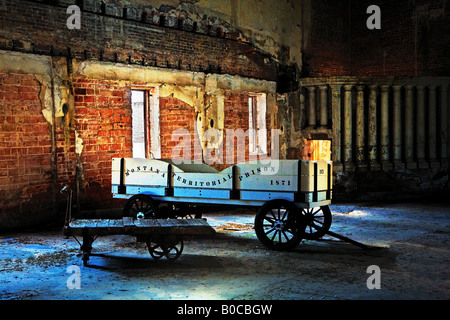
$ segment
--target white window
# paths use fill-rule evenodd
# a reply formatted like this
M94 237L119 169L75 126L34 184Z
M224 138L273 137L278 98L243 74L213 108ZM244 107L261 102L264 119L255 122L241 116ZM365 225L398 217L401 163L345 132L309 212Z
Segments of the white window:
M249 153L253 155L258 154L267 154L267 141L266 118L266 94L250 94L248 99L249 111Z
M132 150L133 158L161 158L159 123L159 97L157 88L152 88L150 89L132 89L131 94L132 122Z

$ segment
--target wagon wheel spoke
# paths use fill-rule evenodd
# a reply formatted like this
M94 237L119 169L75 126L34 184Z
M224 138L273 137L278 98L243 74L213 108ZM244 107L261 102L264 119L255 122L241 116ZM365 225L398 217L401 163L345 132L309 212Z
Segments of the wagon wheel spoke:
M286 241L288 241L293 237L288 237L284 231L281 231L281 232L284 236L286 239Z
M277 220L277 218L274 213L273 210L270 210L270 212L274 220ZM267 216L266 218L268 218Z
M295 231L290 228L285 228L287 229L283 230L289 233L294 236L296 233Z
M287 210L285 210L282 218L280 219L284 221L286 220L286 217L289 211Z
M263 219L266 220L270 222L272 224L273 224L278 220L276 218L266 217Z
M275 230L275 232L270 240L273 241L274 241L275 238L278 233L278 230Z
M265 232L266 235L274 231L275 229L273 226L270 230L266 231Z
M323 227L324 223L325 222L321 221L314 219L310 225L316 227Z

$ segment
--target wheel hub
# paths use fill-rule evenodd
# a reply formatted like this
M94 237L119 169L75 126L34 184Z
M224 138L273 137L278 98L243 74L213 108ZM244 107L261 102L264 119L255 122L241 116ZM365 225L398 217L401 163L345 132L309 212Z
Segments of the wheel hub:
M145 214L142 212L138 212L136 216L137 219L140 220L145 218Z
M284 222L280 221L275 221L274 226L275 230L278 231L282 231L284 228Z
M314 219L314 216L312 214L308 213L304 215L305 222L308 224L312 223Z

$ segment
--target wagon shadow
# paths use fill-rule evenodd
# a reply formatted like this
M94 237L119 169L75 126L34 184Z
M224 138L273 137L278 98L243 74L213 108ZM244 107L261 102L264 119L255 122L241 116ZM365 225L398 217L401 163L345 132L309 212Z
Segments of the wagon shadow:
M223 264L221 259L215 256L207 255L183 254L177 259L175 261L171 261L164 258L156 260L149 256L131 256L115 254L101 253L92 253L91 258L85 267L98 270L117 271L121 272L128 270L190 270L223 268Z
M358 265L367 266L372 264L387 268L392 267L396 265L397 253L394 252L387 247L371 246L364 248L359 247L341 240L330 240L305 241L294 250L292 252L299 255L305 261L340 263L351 265Z
M362 265L367 266L373 264L383 267L391 267L395 266L398 253L394 252L387 247L360 244L360 246L341 240L335 239L305 240L301 242L298 246L290 251L275 251L268 249L261 244L257 238L253 237L244 237L231 233L222 233L216 238L218 242L224 242L235 245L243 245L250 249L263 250L272 255L276 256L281 255L288 255L292 258L304 261L334 263L345 263L351 265Z

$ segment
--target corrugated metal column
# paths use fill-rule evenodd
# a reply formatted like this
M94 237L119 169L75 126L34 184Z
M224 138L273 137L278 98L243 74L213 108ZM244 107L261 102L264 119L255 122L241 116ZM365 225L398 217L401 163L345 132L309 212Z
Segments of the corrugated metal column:
M444 83L441 87L441 102L439 107L440 109L440 136L441 142L440 144L441 148L440 152L441 164L443 166L448 166L447 162L450 157L450 151L448 135L450 125L450 121L448 118L450 114L448 111L448 93L447 88L448 84Z
M417 85L417 99L416 122L416 132L417 136L416 147L416 152L417 160L419 167L424 167L425 153L425 94L424 96L425 87L422 85Z
M369 86L370 92L369 91L368 112L368 152L369 160L372 168L377 161L378 154L377 149L377 87L378 86L374 85Z
M308 105L307 103L308 108L307 113L308 111L308 126L313 127L317 126L316 125L316 101L315 97L316 91L316 87L314 86L309 86L308 88L307 86L308 94Z
M393 88L393 159L396 166L400 166L402 158L402 139L401 116L401 85L394 85Z
M356 109L356 160L358 164L362 164L365 160L364 153L365 128L364 115L364 90L365 86L361 85L357 86Z
M327 127L328 123L328 112L327 105L328 107L327 95L327 91L328 87L326 86L321 86L319 87L320 93L320 126L323 127Z
M413 159L414 155L414 145L413 147L414 139L414 132L413 113L414 109L413 100L413 85L406 85L405 88L405 157L407 169L412 169L416 166Z
M332 109L332 127L333 137L332 144L333 142L332 149L332 160L334 164L341 164L342 160L341 159L341 141L342 137L341 130L341 123L342 119L341 114L341 85L335 85L331 87L332 93L331 103Z
M352 138L353 133L352 120L353 115L352 108L352 91L353 85L344 85L344 112L343 116L344 126L344 131L343 135L344 137L344 141L343 160L344 164L348 165L352 163L353 150L352 147Z
M428 151L428 158L432 167L436 166L436 158L437 154L436 149L437 130L436 105L436 85L428 85L428 96L429 100L428 113L428 145L427 143Z
M385 85L382 85L381 88L381 133L380 131L381 137L381 160L384 165L388 162L390 158L389 142L389 86Z

